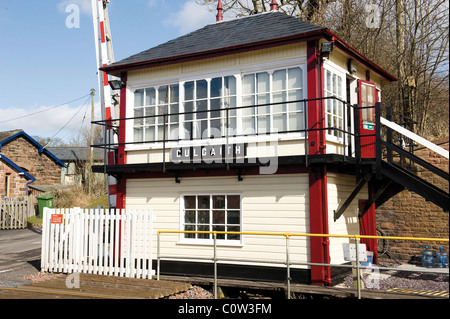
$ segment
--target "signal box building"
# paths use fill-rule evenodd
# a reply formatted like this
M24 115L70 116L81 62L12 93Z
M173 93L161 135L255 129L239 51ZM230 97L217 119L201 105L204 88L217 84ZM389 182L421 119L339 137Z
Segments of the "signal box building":
M117 194L116 208L139 208L152 209L155 216L153 246L156 253L156 231L161 230L341 234L376 235L375 207L381 199L373 200L380 184L373 169L375 165L375 103L381 101L382 86L397 79L392 75L365 57L329 30L273 10L266 13L216 23L102 68L106 73L119 77L122 82L119 117L115 122L118 137L116 162L97 169L118 178L117 189L110 194ZM161 254L172 256L192 256L200 259L162 261L162 274L195 275L213 274L210 257L214 235L206 233L183 233L161 239ZM222 258L277 261L285 259L285 241L281 238L248 236L236 234L217 234L217 240ZM345 263L342 246L348 239L312 237L299 237L291 242L291 261L340 264ZM263 280L285 278L285 266L231 261L219 265L219 276ZM292 267L292 281L329 285L331 276L329 268L301 265ZM376 240L367 240L367 249L377 254ZM347 201L346 209L338 216L335 211Z

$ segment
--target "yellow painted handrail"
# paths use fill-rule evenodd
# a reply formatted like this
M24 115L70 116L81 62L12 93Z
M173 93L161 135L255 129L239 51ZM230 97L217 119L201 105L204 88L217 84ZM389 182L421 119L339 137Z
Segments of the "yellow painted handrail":
M325 234L318 234L296 233L285 233L263 232L237 232L215 231L186 231L164 230L160 230L156 233L159 235L163 233L172 234L176 233L205 234L209 233L215 236L218 234L228 234L251 235L278 236L291 237L320 237L343 238L350 238L358 240L361 239L379 239L402 240L430 241L446 242L450 242L448 238L436 238L414 237L381 236L361 235L347 235Z

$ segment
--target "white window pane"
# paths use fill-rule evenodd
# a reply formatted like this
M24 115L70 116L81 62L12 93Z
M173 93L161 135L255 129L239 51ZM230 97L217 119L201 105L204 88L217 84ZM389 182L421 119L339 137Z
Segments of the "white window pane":
M277 115L273 117L273 121L274 131L275 132L287 131L287 122L286 115Z
M153 127L147 127L145 130L145 140L148 141L155 141L155 127L151 126Z
M258 133L262 134L270 132L270 116L258 116Z
M286 94L285 92L282 92L278 93L274 93L273 96L273 103L284 102L286 101ZM286 104L279 104L277 105L273 105L273 112L276 113L282 112L286 112Z
M268 73L266 72L262 72L264 73L258 73L257 76L257 91L258 93L269 92L270 90L270 77Z
M286 90L286 70L278 70L273 73L273 91L277 91Z
M136 90L134 94L134 106L136 107L145 105L144 104L144 90L140 89L142 90Z
M303 94L302 90L297 90L295 91L290 91L288 94L288 101L295 101L302 100L303 98ZM289 103L288 106L289 111L296 111L303 110L303 104L305 103L299 102L295 103Z
M169 95L168 86L163 86L158 89L158 104L165 104L169 103Z
M145 90L145 105L155 105L156 101L156 92L154 88L148 88L146 89Z
M190 82L188 82L184 83L184 89L185 95L184 99L187 100L193 100L194 98L194 82L192 81Z
M236 95L236 78L233 76L228 76L224 78L224 88L225 86L224 96L235 95Z
M200 80L196 81L196 98L198 99L207 98L207 87L208 85L206 80Z
M134 128L134 142L142 142L143 140L142 141L143 132L143 128L139 128L141 127L137 128Z
M211 98L220 97L222 93L222 78L213 78L210 83L210 96Z
M302 76L303 76L301 68L292 68L288 70L288 89L295 89L302 88Z
M193 102L188 102L184 103L184 112L188 113L184 115L186 121L192 120L193 118L193 113L189 113L195 111L194 110L193 107Z
M244 106L254 106L255 104L255 96L251 95L252 96L244 96L242 100L243 107ZM251 108L246 108L249 109Z
M304 114L300 113L289 114L289 130L291 131L300 130L304 129L303 122L303 115Z
M155 114L155 107L149 107L145 108L145 116L154 116ZM155 124L155 117L149 117L145 119L145 123L148 125Z
M179 86L177 83L176 85L172 85L168 88L170 88L170 103L174 103L179 102Z
M251 75L246 75L243 77L242 86L243 94L250 94L255 93L255 75L253 74L249 74Z
M243 118L242 126L244 133L248 134L254 132L255 132L255 119L252 117L245 117L247 118Z

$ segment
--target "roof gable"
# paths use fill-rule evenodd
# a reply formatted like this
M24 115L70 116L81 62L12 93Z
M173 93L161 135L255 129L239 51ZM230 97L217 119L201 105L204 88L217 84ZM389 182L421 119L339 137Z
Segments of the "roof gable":
M22 168L20 167L5 156L1 154L0 155L0 160L1 160L18 172L23 174L26 178L34 182L36 179Z
M19 137L22 137L29 141L38 151L38 153L43 153L49 156L54 162L63 167L67 166L59 159L30 136L22 130L12 130L14 131L0 132L0 150L2 149L3 145L4 145Z

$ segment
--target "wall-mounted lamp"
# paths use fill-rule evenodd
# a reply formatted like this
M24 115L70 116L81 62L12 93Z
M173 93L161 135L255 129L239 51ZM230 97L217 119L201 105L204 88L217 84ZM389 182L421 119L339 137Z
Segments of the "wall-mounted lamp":
M329 58L330 55L333 49L333 42L329 41L331 42L324 42L321 44L321 48L320 52L322 57L325 58Z
M112 80L108 82L110 83L109 84L113 91L114 90L119 90L123 88L124 86L125 88L125 86L124 82L123 82L119 80Z

